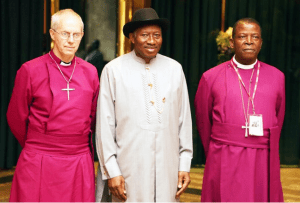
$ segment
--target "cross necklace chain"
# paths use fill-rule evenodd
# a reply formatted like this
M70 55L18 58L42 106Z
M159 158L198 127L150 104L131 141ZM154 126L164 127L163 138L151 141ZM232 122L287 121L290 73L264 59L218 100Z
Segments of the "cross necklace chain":
M245 137L248 137L249 121L248 123L249 107L250 102L251 102L253 110L253 114L255 114L254 99L257 87L259 75L260 65L260 63L258 63L257 73L256 78L255 84L253 92L253 94L251 97L251 91L252 79L254 72L254 66L252 72L249 84L249 92L248 92L244 83L241 77L237 68L237 66L236 68L231 60L231 63L238 77L239 85L241 93L242 104L245 118L245 126L242 126L242 129L245 129ZM242 86L242 84L248 96L248 100L247 111L246 113L243 96Z
M243 96L242 91L241 83L239 80L240 91L241 89L241 96L243 105L243 109L245 118L246 123L245 121L245 126L242 126L243 129L245 129L245 137L248 137L248 131L249 127L248 122L249 108L249 104L251 99L249 96L248 100L247 109L247 113L245 109ZM254 67L253 69L250 80L249 85L249 94L251 93L251 89L252 79L254 71Z
M69 85L70 82L74 73L76 65L76 58L75 56L75 61L73 70L71 75L69 79L70 80L67 80L62 71L57 63L53 58L50 53L49 51L49 54L50 56L57 66L58 69L63 77L67 83L67 88L60 89L63 91L67 91L68 100L71 100L69 99L70 97L70 91L74 91L76 89L74 88L70 88Z

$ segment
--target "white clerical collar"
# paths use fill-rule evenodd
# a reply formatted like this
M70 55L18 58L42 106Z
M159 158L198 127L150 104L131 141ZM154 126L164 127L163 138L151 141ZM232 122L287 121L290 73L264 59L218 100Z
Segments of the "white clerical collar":
M74 56L72 60L68 63L64 62L59 58L57 57L53 51L53 50L54 49L50 50L49 55L51 55L57 64L64 66L69 66L73 64L74 64L75 58L77 56Z
M257 62L257 58L256 60L253 64L247 65L242 64L236 61L235 56L234 54L233 60L235 64L236 64L238 68L245 69L250 69L254 68L254 66Z
M70 66L71 65L71 61L68 63L64 63L66 62L62 61L61 60L60 65L65 66Z

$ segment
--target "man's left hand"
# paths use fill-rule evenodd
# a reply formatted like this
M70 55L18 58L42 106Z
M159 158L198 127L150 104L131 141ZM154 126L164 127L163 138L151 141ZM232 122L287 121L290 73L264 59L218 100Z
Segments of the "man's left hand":
M188 186L191 181L190 179L189 172L179 171L178 174L178 189L179 189L176 194L176 199L179 198L182 193L186 190Z

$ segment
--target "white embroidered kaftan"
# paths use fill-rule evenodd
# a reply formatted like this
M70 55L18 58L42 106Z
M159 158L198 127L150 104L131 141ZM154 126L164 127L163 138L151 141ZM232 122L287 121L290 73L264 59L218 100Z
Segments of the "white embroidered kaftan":
M134 50L132 52L117 58L106 65L102 73L100 81L100 89L97 110L96 138L97 150L101 167L101 175L104 180L121 175L124 177L128 201L140 202L145 201L151 202L156 201L177 201L175 197L177 190L178 171L185 171L189 172L192 158L192 126L189 101L185 77L180 64L174 60L159 54L147 64L142 58L136 56ZM97 193L102 193L98 187ZM155 106L150 102L154 101Z

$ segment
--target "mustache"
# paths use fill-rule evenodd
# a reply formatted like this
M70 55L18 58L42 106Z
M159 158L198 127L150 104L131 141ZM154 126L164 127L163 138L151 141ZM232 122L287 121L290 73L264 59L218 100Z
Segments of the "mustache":
M154 49L152 48L157 48L157 46L144 46L144 48L149 48Z
M247 50L256 51L256 49L253 49L247 48L242 50Z

